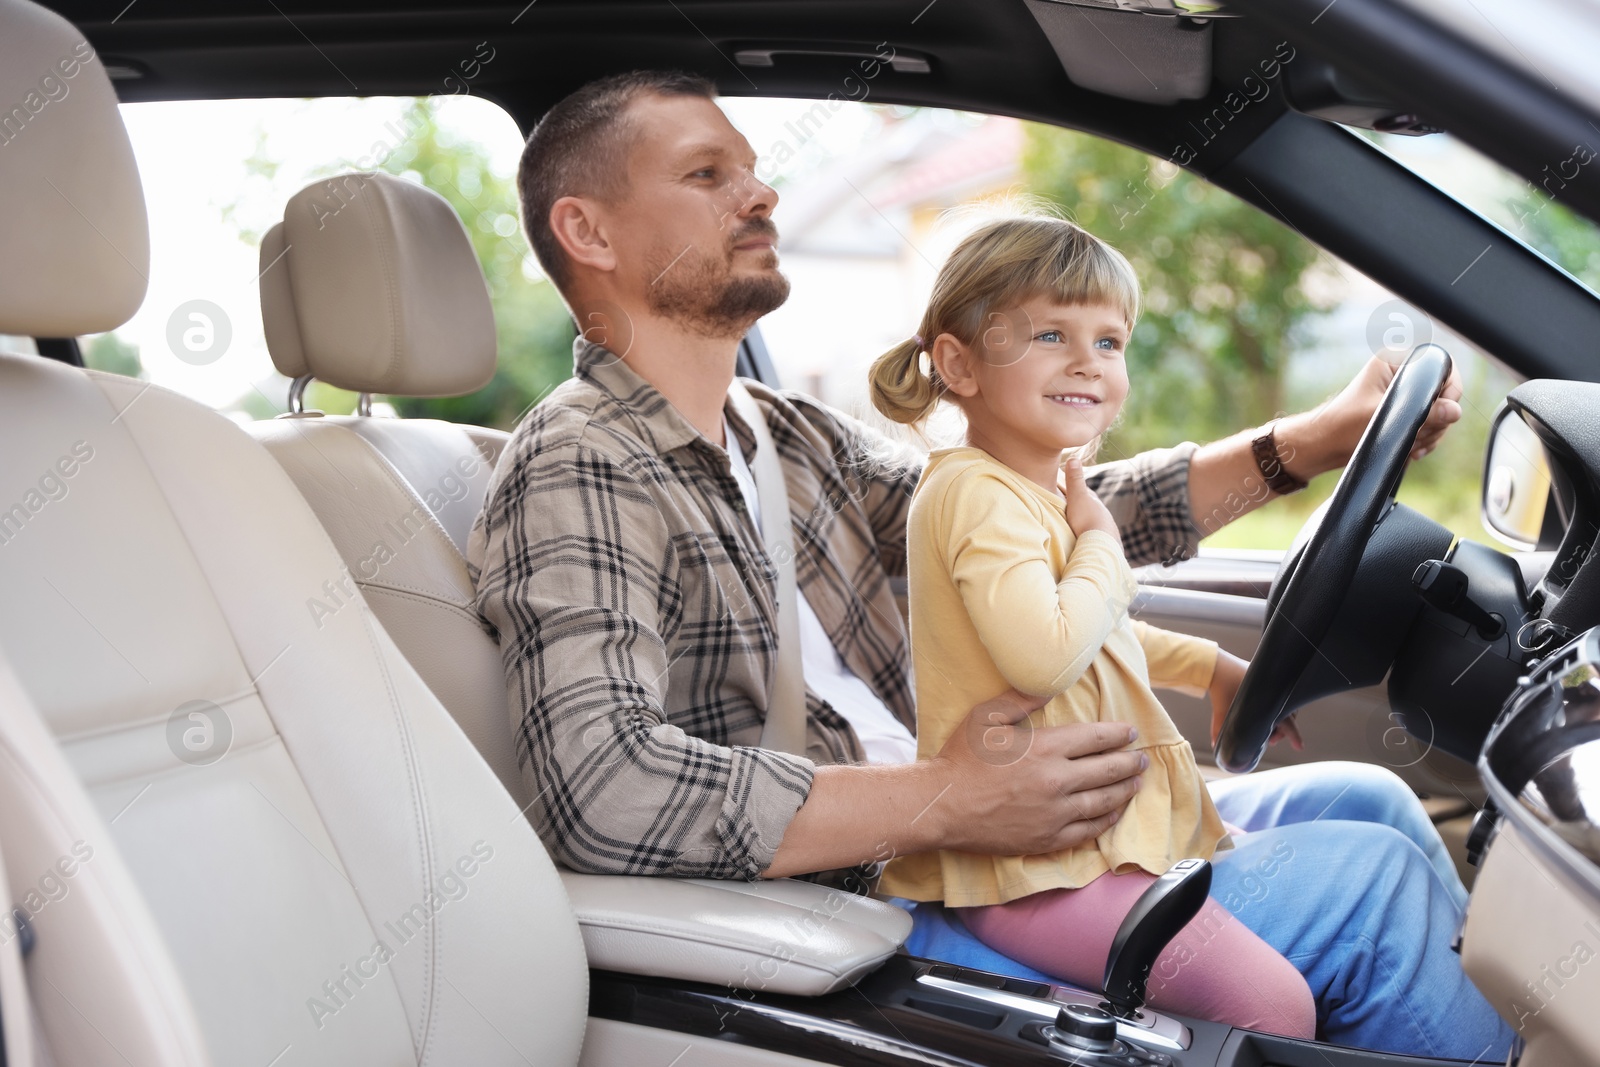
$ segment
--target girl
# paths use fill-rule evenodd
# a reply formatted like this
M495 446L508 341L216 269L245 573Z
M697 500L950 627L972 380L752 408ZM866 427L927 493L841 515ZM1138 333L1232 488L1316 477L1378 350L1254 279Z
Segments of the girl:
M1150 689L1152 684L1203 692L1211 688L1220 652L1215 643L1155 629L1127 618L1135 587L1112 516L1085 483L1082 462L1115 420L1129 389L1124 350L1138 312L1139 292L1133 269L1119 252L1069 222L1045 216L992 221L962 241L940 273L918 335L881 356L870 371L873 404L894 421L919 427L944 398L966 417L966 445L934 449L913 497L908 524L911 631L917 691L919 759L936 755L972 707L1013 687L1053 699L1029 719L1035 726L1108 719L1132 724L1148 762L1141 787L1118 821L1087 846L1051 854L1007 857L943 851L896 858L885 871L881 891L914 900L944 900L978 938L1013 959L1077 985L1098 990L1114 932L1143 890L1176 861L1233 847L1188 746ZM1316 1011L1308 986L1292 965L1212 900L1159 957L1147 984L1151 1003L1159 1008L1295 1037L1314 1037Z

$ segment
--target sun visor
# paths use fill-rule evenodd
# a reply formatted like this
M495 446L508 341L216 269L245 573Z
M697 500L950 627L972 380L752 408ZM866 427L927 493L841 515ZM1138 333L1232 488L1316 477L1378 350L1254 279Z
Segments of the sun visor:
M1166 104L1204 97L1212 82L1212 28L1210 20L1043 0L1027 0L1028 8L1043 29L1070 80L1081 88L1143 103Z

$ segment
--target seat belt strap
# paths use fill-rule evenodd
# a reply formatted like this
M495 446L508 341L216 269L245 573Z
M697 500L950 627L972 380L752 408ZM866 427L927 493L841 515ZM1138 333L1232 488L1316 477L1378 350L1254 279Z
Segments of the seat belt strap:
M774 684L761 738L761 747L804 756L806 748L806 694L801 655L795 552L786 482L775 443L760 407L738 378L734 378L729 390L730 403L755 436L756 449L749 468L756 483L761 513L762 535L768 554L777 568L778 651Z

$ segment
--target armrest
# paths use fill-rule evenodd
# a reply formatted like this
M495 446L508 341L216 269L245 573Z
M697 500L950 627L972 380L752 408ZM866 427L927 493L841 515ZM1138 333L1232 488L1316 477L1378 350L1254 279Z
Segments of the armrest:
M674 978L812 997L848 986L893 955L911 931L911 917L902 909L880 901L793 879L746 882L656 877L591 875L562 871L562 878L580 926L590 967L631 974Z

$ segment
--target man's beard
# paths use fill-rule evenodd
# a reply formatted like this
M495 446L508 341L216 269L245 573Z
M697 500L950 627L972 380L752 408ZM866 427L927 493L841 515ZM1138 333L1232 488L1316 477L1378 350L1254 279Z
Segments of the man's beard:
M651 311L684 324L696 333L709 338L742 337L759 318L783 304L789 294L790 284L786 277L774 269L749 277L733 277L733 246L756 235L775 235L775 228L769 224L748 226L731 240L725 250L709 254L692 247L677 257L661 248L652 253L646 264L653 280L646 293ZM770 267L776 267L776 252L768 252Z

